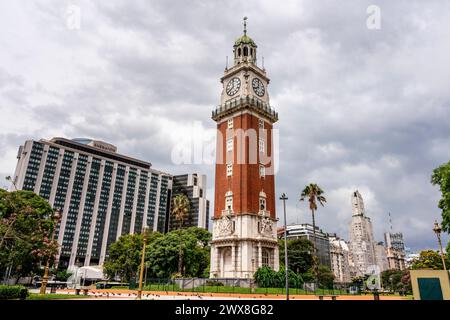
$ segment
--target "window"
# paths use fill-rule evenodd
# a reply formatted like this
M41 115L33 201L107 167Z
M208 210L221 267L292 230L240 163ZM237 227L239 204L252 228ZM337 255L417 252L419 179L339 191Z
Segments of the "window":
M268 250L267 249L263 249L262 252L262 266L270 266L270 254Z
M233 200L232 191L231 193L230 191L226 193L225 200L225 209L231 211L232 211L233 205Z
M248 47L244 47L243 54L244 56L248 56Z
M233 151L233 139L231 138L227 140L227 152Z
M259 119L258 122L259 127L260 129L264 129L264 120L263 119Z
M263 139L261 138L259 138L259 152L260 152L264 153L265 151L265 143Z
M260 177L264 177L263 178L265 177L265 169L264 165L260 165L259 168L259 173Z
M228 129L232 129L233 127L233 119L229 119L228 122Z
M226 170L227 176L232 176L233 171L233 167L232 164L227 164L227 172Z

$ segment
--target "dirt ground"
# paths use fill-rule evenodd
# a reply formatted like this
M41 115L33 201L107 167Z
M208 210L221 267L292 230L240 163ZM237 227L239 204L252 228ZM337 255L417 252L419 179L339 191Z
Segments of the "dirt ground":
M180 299L184 297L188 299L191 297L219 299L285 299L285 295L277 294L244 294L222 293L198 293L182 292L160 291L142 291L143 298L147 297L162 298L165 296L174 296ZM108 298L124 298L136 296L137 290L110 289L103 289L99 290L95 289L90 289L88 295L100 298L110 297ZM374 300L373 295L340 295L335 298L338 300ZM290 295L290 300L319 300L319 296L309 295ZM406 297L396 296L386 296L380 295L380 300L403 300L407 299ZM74 294L75 290L58 290L58 292L65 292ZM324 300L331 300L331 297L325 297Z

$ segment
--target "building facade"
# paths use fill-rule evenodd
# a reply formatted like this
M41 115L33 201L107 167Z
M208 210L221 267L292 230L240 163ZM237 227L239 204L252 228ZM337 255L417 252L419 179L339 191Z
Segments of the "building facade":
M377 265L375 249L375 243L373 233L372 224L370 218L366 216L363 199L361 195L358 191L353 192L351 197L352 209L352 218L349 231L349 248L351 255L351 266L354 273L352 276L363 276L367 271L368 267L375 265Z
M317 257L319 261L319 264L324 265L331 267L330 250L330 246L329 235L316 226L315 234L316 236L316 241ZM313 243L314 243L314 237L313 226L310 224L293 224L291 225L287 225L286 230L286 236L288 240L292 240L296 239L305 238ZM279 239L284 239L284 228L282 227L278 233Z
M189 200L190 205L190 209L183 222L183 227L190 227L194 226L206 229L208 230L209 224L209 200L206 199L206 175L202 175L195 173L191 174L177 175L173 176L172 191L172 197L179 195L186 195ZM179 228L178 222L172 219L172 215L170 215L168 220L169 224L168 231Z
M385 239L388 265L389 269L404 270L406 267L406 262L405 245L403 239L403 234L400 232L386 232L384 235Z
M330 256L331 268L335 277L334 281L341 283L351 283L351 272L349 262L349 253L350 255L348 244L344 240L337 237L335 234L329 236L330 248Z
M382 272L389 269L388 261L387 258L386 247L385 247L383 242L378 242L377 244L376 242L375 249L376 261L379 268L379 271Z
M270 106L267 88L269 81L265 69L258 66L256 59L257 45L247 34L244 20L244 35L238 38L233 46L234 62L233 67L227 67L221 80L223 87L220 105L212 112L212 118L217 124L214 215L212 220L213 232L211 247L211 258L210 277L252 278L255 271L260 267L266 265L278 270L279 266L276 226L274 171L272 133L273 124L278 120L278 115Z
M60 248L58 255L59 266L102 265L108 254L109 245L125 234L141 233L144 225L155 231L164 232L167 217L170 207L170 191L172 187L172 177L168 174L152 169L150 163L118 154L115 146L104 142L87 139L76 139L54 138L49 141L43 140L38 141L30 140L19 148L17 165L13 180L16 189L33 191L48 201L53 208L62 210L62 219L57 228L57 238Z

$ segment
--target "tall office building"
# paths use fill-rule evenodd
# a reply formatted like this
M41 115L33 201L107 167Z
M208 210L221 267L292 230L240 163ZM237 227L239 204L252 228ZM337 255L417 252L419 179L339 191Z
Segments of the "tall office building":
M167 216L170 206L170 194L172 186L172 176L152 169L150 163L119 154L116 147L104 142L87 139L74 139L54 138L49 141L43 140L37 141L29 140L19 148L18 161L14 177L14 184L17 189L34 191L48 201L53 208L63 210L62 219L57 228L57 237L60 248L58 256L59 266L84 265L102 265L108 254L109 245L125 234L141 232L144 225L149 226L151 230L164 232Z
M358 191L352 193L351 201L352 205L352 218L350 226L349 235L350 235L349 240L352 266L351 266L355 273L351 276L361 276L365 274L369 266L377 265L375 250L375 243L373 233L372 224L370 218L366 216L363 199L361 195Z
M388 265L389 269L404 270L406 267L406 262L405 245L403 239L403 234L400 232L386 232L384 235L385 239L387 254Z
M209 215L209 200L206 199L206 175L202 175L195 173L191 174L177 175L173 176L172 193L172 197L179 195L186 195L189 200L190 206L190 211L186 216L183 223L183 227L189 227L194 226L206 229L208 229ZM168 231L179 228L178 222L169 215L169 226Z

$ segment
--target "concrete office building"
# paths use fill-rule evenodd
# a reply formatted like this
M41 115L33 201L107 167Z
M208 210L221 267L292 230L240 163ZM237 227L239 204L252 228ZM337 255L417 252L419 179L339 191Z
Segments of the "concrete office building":
M406 268L405 249L405 245L403 239L403 234L400 232L386 232L384 235L385 239L387 254L388 265L389 269L403 270Z
M195 173L191 174L177 175L173 176L172 193L172 197L179 195L185 195L189 198L190 208L189 214L184 218L183 227L190 227L194 226L206 229L208 229L209 215L209 200L206 199L206 175L202 175ZM168 231L173 230L179 227L178 223L170 214L168 220L169 224Z
M316 238L316 245L319 264L325 265L331 267L330 252L330 243L329 238L327 233L323 232L320 228L316 226L315 230ZM288 240L303 238L305 238L314 243L314 239L313 226L310 224L294 224L292 225L287 225L286 232L286 236ZM284 239L284 230L282 227L279 231L278 235L280 239Z
M352 218L349 233L349 247L351 254L352 269L355 273L351 276L361 276L365 274L370 266L377 265L375 250L375 243L373 233L372 224L370 218L366 216L363 199L361 195L358 191L353 192L351 197L352 209Z
M60 246L58 261L60 266L102 265L108 254L109 245L125 234L140 233L145 225L154 231L164 232L168 213L170 209L170 200L172 184L172 176L152 169L150 163L119 154L116 147L104 142L87 139L74 139L54 138L49 141L43 140L38 141L30 140L19 148L17 167L13 179L16 189L33 191L48 201L53 208L62 210L62 219L57 228L57 239Z

